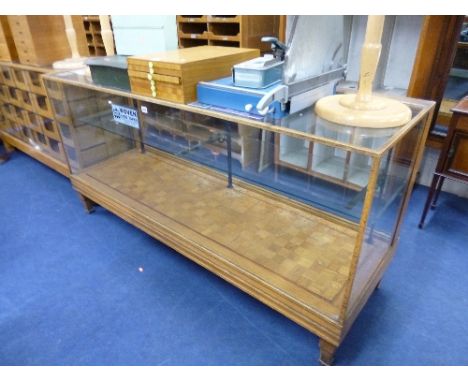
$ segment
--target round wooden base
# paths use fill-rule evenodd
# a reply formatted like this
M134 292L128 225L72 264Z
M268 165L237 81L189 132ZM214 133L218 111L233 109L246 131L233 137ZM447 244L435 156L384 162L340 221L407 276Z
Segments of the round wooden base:
M345 95L338 95L328 96L321 99L316 103L315 110L318 116L324 119L339 125L372 128L390 128L404 125L411 120L411 111L408 106L398 101L387 98L374 96L367 102L358 102L356 94L347 94Z

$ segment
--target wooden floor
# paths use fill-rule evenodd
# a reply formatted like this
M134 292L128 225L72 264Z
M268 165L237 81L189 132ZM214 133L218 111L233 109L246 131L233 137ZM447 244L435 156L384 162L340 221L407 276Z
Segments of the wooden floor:
M122 202L132 204L132 208L141 209L164 215L173 223L192 231L195 236L210 239L203 242L204 247L216 244L218 255L222 247L223 256L238 267L261 278L267 283L332 319L336 319L341 305L344 285L348 274L357 232L345 224L330 221L281 199L273 199L253 190L237 185L232 189L227 188L226 180L167 157L148 153L129 152L90 168L78 176L81 181L98 183L120 197Z

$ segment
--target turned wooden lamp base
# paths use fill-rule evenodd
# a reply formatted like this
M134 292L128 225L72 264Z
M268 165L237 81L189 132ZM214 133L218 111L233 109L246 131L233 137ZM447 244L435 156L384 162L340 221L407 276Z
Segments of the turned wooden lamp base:
M344 95L335 95L322 98L317 103L315 108L317 115L326 120L342 126L350 126L375 129L384 128L391 128L401 126L409 122L412 116L410 108L401 102L392 99L374 96L371 96L367 102L359 102L357 94L346 94Z

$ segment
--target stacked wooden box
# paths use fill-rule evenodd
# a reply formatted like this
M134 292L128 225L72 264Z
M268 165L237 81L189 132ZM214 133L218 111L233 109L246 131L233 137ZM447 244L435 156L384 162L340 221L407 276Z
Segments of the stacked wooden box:
M260 52L256 49L250 49L208 46L195 47L132 57L128 58L128 70L132 92L174 102L187 103L196 101L196 86L198 82L212 80L230 75L233 65L259 56Z

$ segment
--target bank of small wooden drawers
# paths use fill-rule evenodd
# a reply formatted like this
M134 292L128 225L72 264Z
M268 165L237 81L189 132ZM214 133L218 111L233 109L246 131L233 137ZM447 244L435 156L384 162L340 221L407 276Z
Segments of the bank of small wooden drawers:
M41 75L49 70L46 69L8 63L0 63L0 90L1 112L3 116L2 133L20 140L44 154L66 164L66 161L59 132L53 116L51 105L42 82Z
M18 52L19 60L22 64L31 65L50 65L54 62L71 56L71 52L65 32L65 25L62 16L13 16L8 16L9 25Z

